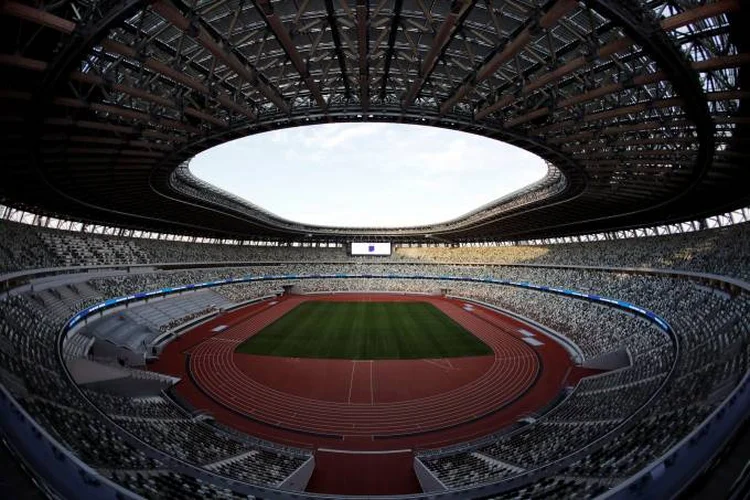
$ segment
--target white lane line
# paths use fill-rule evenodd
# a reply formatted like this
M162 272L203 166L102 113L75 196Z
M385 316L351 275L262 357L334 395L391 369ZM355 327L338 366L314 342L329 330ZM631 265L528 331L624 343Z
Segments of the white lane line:
M522 340L531 345L536 347L539 346L544 345L544 343L539 341L534 338L528 337L523 337Z
M410 453L414 450L410 449L386 450L379 451L381 450L370 451L368 450L364 451L350 450L337 449L325 448L318 448L317 451L332 453L348 454L369 455L394 454Z
M356 361L352 361L352 372L351 372L349 388L348 403L351 403L351 397L352 393L353 381L354 373L356 365Z
M423 359L422 361L427 362L425 363L431 364L445 371L457 370L447 358L442 359Z
M374 400L373 379L373 367L374 361L370 359L370 383L371 401L371 405L374 404Z

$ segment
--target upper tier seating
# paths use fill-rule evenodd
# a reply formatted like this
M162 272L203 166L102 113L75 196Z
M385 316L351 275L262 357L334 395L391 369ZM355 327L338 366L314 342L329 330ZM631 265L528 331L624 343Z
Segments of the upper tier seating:
M402 258L436 262L518 264L572 265L626 267L643 267L704 272L750 280L750 222L731 226L692 233L605 241L532 246L494 246L449 248L443 247L421 248L398 248L397 255Z
M48 250L40 237L41 229L33 228L24 224L19 224L0 220L0 274L25 269L32 269L54 267L61 264L56 255Z
M148 239L133 239L45 229L0 220L0 272L62 265L67 266L185 262L347 261L352 262L414 261L452 263L536 264L629 267L647 267L705 272L750 280L750 223L686 234L593 242L530 246L437 247L397 247L391 258L368 258L348 256L344 248L328 248L200 244Z

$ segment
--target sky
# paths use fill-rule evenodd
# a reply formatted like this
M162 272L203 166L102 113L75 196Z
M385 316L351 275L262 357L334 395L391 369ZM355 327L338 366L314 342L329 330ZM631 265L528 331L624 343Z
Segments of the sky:
M377 123L349 123L297 127L258 134L229 142L200 153L190 162L190 170L197 177L282 217L293 221L319 225L353 227L399 227L437 223L455 218L542 178L546 173L546 164L538 156L506 143L466 133L424 126Z

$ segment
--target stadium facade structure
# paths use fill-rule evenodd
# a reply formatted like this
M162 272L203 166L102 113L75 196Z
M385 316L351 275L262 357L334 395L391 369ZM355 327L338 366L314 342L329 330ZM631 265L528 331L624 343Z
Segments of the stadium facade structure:
M82 0L45 3L4 1L0 9L2 83L0 87L3 167L0 201L6 205L46 215L151 231L223 238L336 242L361 238L411 242L429 241L458 242L546 238L680 222L748 206L748 86L749 40L741 0L693 1L569 0L459 1L278 1ZM339 121L381 121L424 124L465 131L512 143L546 159L549 169L544 180L454 220L427 226L403 228L336 228L292 222L200 182L186 168L194 154L233 139L273 129Z
M748 79L749 44L744 0L550 0L463 0L427 2L420 0L277 1L267 0L65 0L52 2L0 0L0 116L2 172L0 204L44 216L130 230L234 240L340 243L360 239L413 243L465 243L507 240L545 240L588 233L621 232L698 220L750 205ZM429 226L405 228L335 228L288 221L200 181L189 173L189 162L197 153L232 139L279 128L343 121L402 122L460 130L509 142L545 158L549 171L542 181L456 219ZM679 441L631 474L611 493L625 499L681 490L722 446L746 414L750 377L745 360L747 282L719 275L618 268L594 268L619 278L625 273L656 275L635 299L667 298L662 311L677 310L689 319L680 325L665 380L683 374L661 402L668 407L708 385L705 406L693 416L688 402L671 417L682 423ZM59 320L31 314L29 295L12 302L7 296L0 313L17 312L4 348L15 353L3 368L20 366L35 377L35 359L49 379L35 388L54 398L68 396L66 390L45 393L61 375L64 333ZM56 481L78 493L77 486L129 494L90 469L69 450L56 446L34 446ZM18 408L3 386L0 406L19 443L52 443L55 439ZM197 477L212 474L158 452L168 469ZM21 266L8 282L46 273L68 273L70 269L25 269ZM680 286L685 308L668 292L665 275ZM526 477L513 484L492 483L485 492L491 494L521 486ZM685 363L677 364L680 342L696 346ZM698 378L687 369L694 364L702 369L730 367ZM659 420L651 423L651 431L676 432ZM132 261L107 264L114 276ZM444 497L475 496L473 492L448 491ZM171 266L154 270L156 284ZM238 491L269 493L250 484ZM52 344L59 359L50 360L46 350ZM659 413L645 404L636 411ZM629 417L634 429L645 421ZM235 487L222 476L216 484ZM91 304L77 299L74 308Z

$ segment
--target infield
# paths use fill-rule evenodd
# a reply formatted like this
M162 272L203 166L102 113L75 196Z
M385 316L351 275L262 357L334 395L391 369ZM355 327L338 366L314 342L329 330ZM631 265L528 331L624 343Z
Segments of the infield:
M492 350L484 343L431 304L424 302L350 302L308 301L301 304L238 346L236 352L249 354L305 358L325 358L362 360L383 359L427 359L484 355L492 354Z

